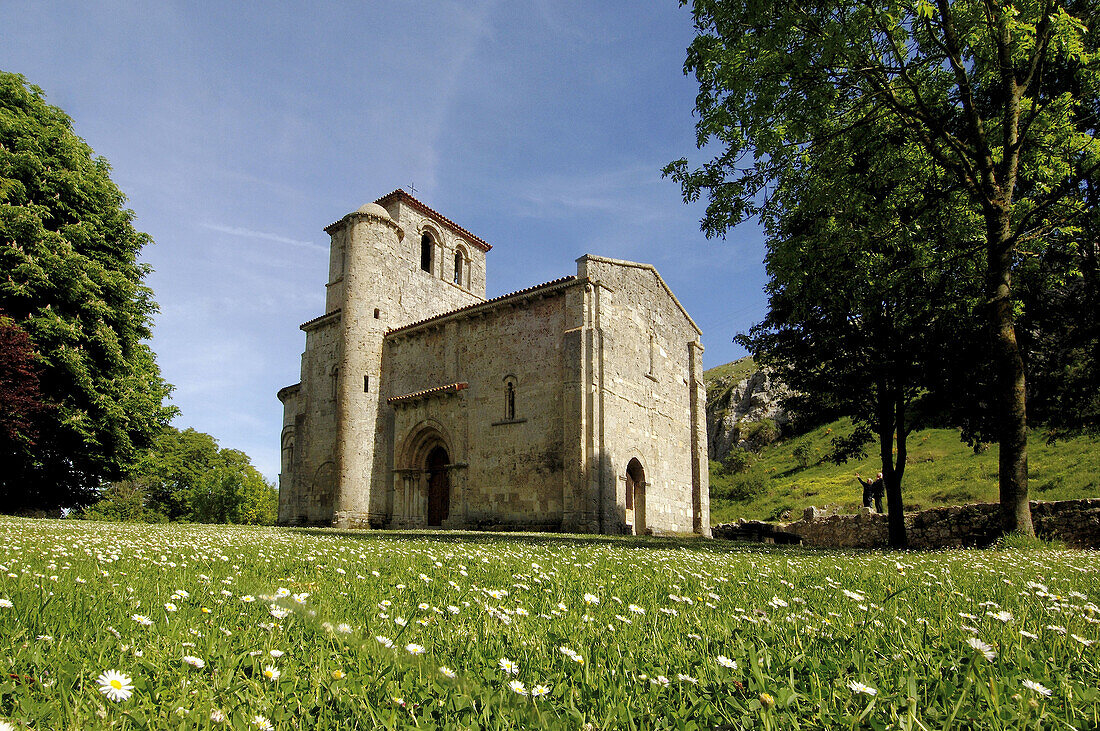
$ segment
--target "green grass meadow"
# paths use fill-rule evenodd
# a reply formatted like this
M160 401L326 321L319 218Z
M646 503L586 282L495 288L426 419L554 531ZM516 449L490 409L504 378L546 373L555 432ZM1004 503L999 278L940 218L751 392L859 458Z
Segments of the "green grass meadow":
M851 421L841 420L804 434L766 447L745 472L732 474L716 462L711 462L711 525L740 519L776 520L788 510L796 520L806 506L837 505L844 512L857 512L863 491L853 475L873 476L880 468L876 442L868 446L868 458L838 466L823 460L831 450L833 437L851 432ZM952 429L929 429L912 433L907 441L908 456L902 486L905 511L913 511L937 506L998 501L997 470L998 448L995 444L977 455ZM1029 489L1032 500L1065 500L1100 496L1100 435L1076 436L1050 444L1037 433L1029 441ZM795 457L800 448L806 467Z
M565 728L569 729L836 728L908 729L1093 728L1100 724L1100 562L1092 552L1046 548L903 553L823 551L699 540L447 533L399 533L213 526L137 525L0 518L0 660L0 729L178 729Z

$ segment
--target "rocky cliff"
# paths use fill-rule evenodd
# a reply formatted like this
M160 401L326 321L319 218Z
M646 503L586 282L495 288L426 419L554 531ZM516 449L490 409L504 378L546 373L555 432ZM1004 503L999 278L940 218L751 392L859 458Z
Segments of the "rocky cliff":
M706 411L710 460L722 461L736 447L755 450L774 440L790 422L789 414L782 408L781 401L789 390L771 377L768 370L758 368L750 357L705 371L704 377L707 387Z

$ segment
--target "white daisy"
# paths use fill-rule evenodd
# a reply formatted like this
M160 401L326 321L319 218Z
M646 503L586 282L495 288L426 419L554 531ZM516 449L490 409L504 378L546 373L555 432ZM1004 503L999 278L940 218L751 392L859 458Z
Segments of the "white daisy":
M1028 679L1021 680L1023 686L1044 696L1051 696L1052 691L1039 683Z
M988 661L992 662L996 657L996 652L994 652L991 646L977 638L968 638L967 643L969 646L981 654Z
M134 687L131 678L127 675L116 670L109 670L102 673L96 680L99 685L100 691L112 701L118 702L127 700L132 696Z
M850 681L847 686L855 693L865 694L869 696L875 696L878 691L874 688L858 681Z

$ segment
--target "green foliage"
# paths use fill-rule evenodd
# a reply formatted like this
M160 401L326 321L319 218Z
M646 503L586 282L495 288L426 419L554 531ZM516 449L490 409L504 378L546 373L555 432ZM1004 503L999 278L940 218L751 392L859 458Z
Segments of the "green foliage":
M1066 550L1066 545L1063 541L1043 539L1032 535L1028 535L1017 532L1010 532L1000 537L994 544L993 548L1004 550L1018 551L1023 550Z
M83 510L80 515L85 519L97 521L158 523L167 521L166 516L147 507L147 485L140 481L124 480L109 484L98 501Z
M849 432L832 438L832 447L827 458L834 464L839 465L844 464L853 459L863 461L867 456L866 445L870 443L874 437L869 427L865 424L858 424Z
M758 450L775 442L780 436L780 431L774 420L766 418L755 421L740 421L737 426L740 439L746 441L752 450Z
M168 426L156 439L154 445L140 456L124 484L139 486L141 495L139 501L148 513L168 520L213 523L272 524L277 520L278 497L276 488L266 481L243 452L232 449L222 449L211 435L189 428L181 431ZM87 513L89 517L102 515L119 516L105 519L129 520L112 505L119 500L112 493L113 485ZM128 500L138 499L127 493ZM134 520L149 520L137 516Z
M908 425L885 428L884 420L930 383L929 362L912 356L940 352L938 336L968 322L937 311L940 288L956 286L944 303L984 316L987 339L956 337L977 347L941 364L951 367L959 394L979 392L958 415L985 401L985 413L964 424L970 434L996 437L1002 446L1001 494L1008 526L1031 530L1027 508L1025 371L1016 326L1019 306L1012 279L1026 255L1041 255L1050 238L1074 229L1089 210L1082 183L1095 179L1100 161L1100 141L1096 140L1099 79L1095 0L1020 1L1012 4L830 0L796 7L777 0L749 3L709 0L692 4L697 31L684 68L698 79L696 144L713 157L695 170L683 158L664 170L681 184L686 202L708 197L703 229L709 235L723 235L740 221L760 213L781 250L770 249L771 309L753 356L786 348L779 362L792 362L791 354L815 336L846 358L900 354L877 373L870 364L848 393L869 395L880 403L856 412L849 403L836 413L876 416L888 489L900 500L900 480L890 463L889 434L903 437ZM823 262L817 271L798 273L799 265ZM797 370L779 373L791 385ZM797 311L806 289L810 306ZM832 290L832 301L816 294Z
M166 515L172 521L194 519L194 503L200 482L205 474L226 463L220 457L220 450L217 441L210 435L191 428L180 430L168 426L157 437L152 447L141 455L130 472L131 478L143 480L148 486L148 497L151 508Z
M28 86L22 76L0 72L0 272L0 306L28 335L38 356L40 388L50 410L38 418L36 443L19 451L0 471L0 505L6 510L80 505L92 500L101 481L118 479L174 413L163 404L170 388L163 380L147 342L156 305L144 279L149 270L137 257L150 238L134 229L132 212L124 208L125 198L109 177L109 165L73 133L71 120L60 110L45 103L41 89Z
M348 532L212 526L149 526L0 519L0 599L0 633L6 640L4 681L0 686L3 719L20 729L255 729L258 715L280 729L676 729L943 729L1092 728L1100 710L1100 661L1095 650L1100 631L1087 610L1067 611L1067 602L1084 606L1096 590L1096 556L1086 551L945 550L925 554L823 551L711 541L593 536ZM111 669L132 680L132 696L110 701L94 679ZM991 661L970 644L974 633L996 653ZM502 658L515 662L515 674L504 671Z
M808 468L814 461L814 453L812 448L807 442L803 441L796 445L793 450L792 455L801 468Z
M722 466L731 474L739 474L744 472L751 467L755 460L753 453L748 450L737 447L733 447L729 452L722 462Z
M277 520L278 496L276 491L248 461L246 456L243 463L217 465L201 476L194 491L193 504L193 519L197 522L271 525ZM222 450L229 453L235 450Z
M836 506L845 513L857 513L863 492L853 473L872 475L880 468L878 455L854 459L841 466L824 459L803 469L792 455L794 443L807 443L816 455L829 453L834 436L852 432L851 420L841 419L796 437L797 441L779 442L759 452L750 473L764 475L764 491L749 500L733 500L729 473L717 462L711 462L711 524L716 524L741 518L767 520L789 508L796 517L808 506ZM958 429L928 428L910 434L906 487L906 510L920 510L938 506L998 501L997 475L999 451L996 443L979 455L959 439ZM1035 499L1054 501L1097 497L1100 493L1100 435L1080 434L1051 443L1036 439L1029 448L1029 477L1037 492Z

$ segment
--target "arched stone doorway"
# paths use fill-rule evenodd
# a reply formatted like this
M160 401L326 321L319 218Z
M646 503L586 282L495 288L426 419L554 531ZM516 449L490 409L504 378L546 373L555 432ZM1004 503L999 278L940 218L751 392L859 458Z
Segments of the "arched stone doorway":
M447 450L441 445L437 445L427 455L425 470L428 476L427 483L427 496L426 525L431 526L441 526L443 522L449 515L450 489L447 466L450 462Z
M439 527L453 523L452 513L462 516L462 483L461 470L465 465L455 463L454 443L442 425L430 419L420 422L408 431L408 435L398 443L394 456L394 488L388 500L389 526L394 527Z
M646 483L644 469L640 461L636 458L632 458L626 468L626 506L628 510L633 510L633 526L635 535L643 535L646 531L645 503L646 499L645 491Z

